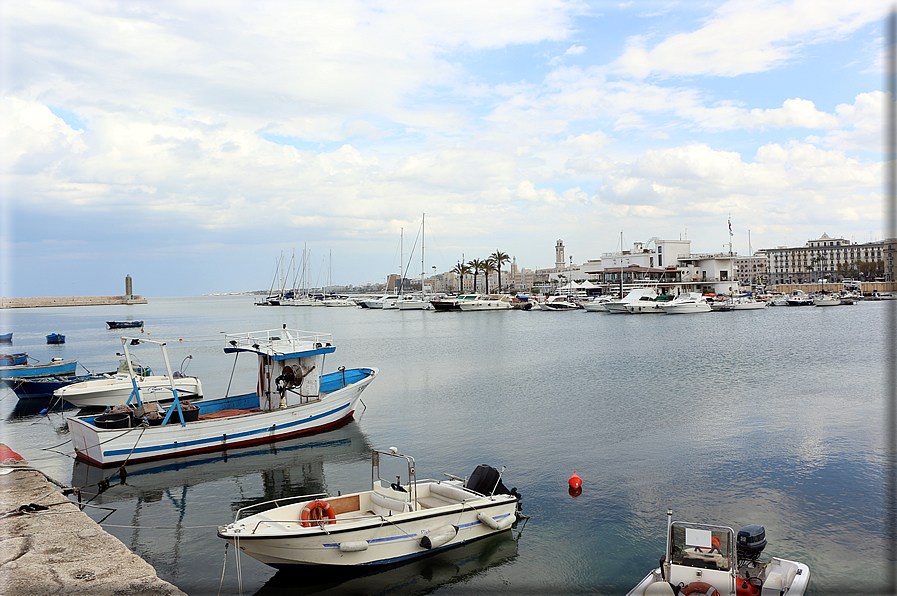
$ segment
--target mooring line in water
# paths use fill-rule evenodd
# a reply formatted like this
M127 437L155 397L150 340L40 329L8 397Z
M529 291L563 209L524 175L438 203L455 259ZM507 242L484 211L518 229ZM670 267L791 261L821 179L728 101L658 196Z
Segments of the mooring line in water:
M221 526L217 525L186 526L155 526L133 525L105 524L101 524L105 527L123 528L132 529L146 529L169 530L177 530L200 529L217 528Z
M226 564L228 551L229 543L225 542L225 548L223 564L222 572L220 581L219 585L218 596L220 596L223 585L223 581L225 576Z

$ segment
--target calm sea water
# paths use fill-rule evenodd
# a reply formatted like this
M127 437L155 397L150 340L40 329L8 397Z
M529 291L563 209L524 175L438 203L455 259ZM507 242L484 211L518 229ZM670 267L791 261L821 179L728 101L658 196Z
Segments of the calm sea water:
M105 331L105 320L143 319L151 339L167 339L173 367L192 354L187 372L201 378L207 398L254 390L254 360L224 355L221 333L288 327L333 333L337 352L327 359L325 368L375 366L381 374L361 397L366 407L360 420L331 433L220 454L130 467L124 484L115 476L108 491L84 490L88 514L157 568L160 576L193 595L241 593L235 559L214 531L244 505L297 493L351 491L370 488L370 449L394 447L416 458L419 478L470 474L478 463L507 467L504 484L519 488L528 520L514 532L370 576L358 578L278 572L245 556L239 559L243 594L353 593L358 594L512 594L563 593L624 594L655 566L663 550L667 507L681 520L728 525L736 529L754 522L767 527L766 554L807 562L812 572L809 594L883 592L885 579L884 370L886 303L868 302L837 308L786 308L686 316L655 315L625 316L579 312L434 313L330 308L254 307L252 297L151 298L148 305L2 311L2 332L15 331L14 351L26 351L37 360L75 358L92 371L110 370L117 365L121 331ZM109 473L73 461L63 412L41 416L5 388L0 395L4 442L57 480L77 486L91 485ZM140 361L162 371L160 355L151 346L139 348ZM575 470L585 480L582 495L568 495L567 480ZM63 346L46 346L44 336L55 331L68 337Z

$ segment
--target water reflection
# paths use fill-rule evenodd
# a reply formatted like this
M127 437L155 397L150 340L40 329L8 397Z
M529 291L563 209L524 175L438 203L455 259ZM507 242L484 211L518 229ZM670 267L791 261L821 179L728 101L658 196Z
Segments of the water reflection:
M366 594L388 594L394 596L409 596L429 594L442 587L467 581L489 570L511 563L517 556L519 534L514 530L498 534L403 564L393 565L373 570L369 568L346 569L330 572L323 571L314 573L291 571L279 571L257 592L256 596L294 596L298 593L327 595Z
M232 511L259 502L301 494L325 491L324 462L368 459L373 448L356 423L350 422L341 427L324 433L285 440L271 444L187 456L156 462L143 462L124 466L124 470L113 468L102 468L76 459L72 472L72 486L81 489L83 494L95 495L93 502L99 504L133 498L149 501L158 501L174 487L189 487L208 482L258 475L261 496L241 497L231 503Z

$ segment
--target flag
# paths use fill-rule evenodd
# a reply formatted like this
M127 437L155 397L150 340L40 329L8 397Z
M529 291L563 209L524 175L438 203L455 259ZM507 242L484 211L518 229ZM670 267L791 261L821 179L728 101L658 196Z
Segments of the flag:
M733 236L733 234L731 220L728 220L729 232L730 236Z

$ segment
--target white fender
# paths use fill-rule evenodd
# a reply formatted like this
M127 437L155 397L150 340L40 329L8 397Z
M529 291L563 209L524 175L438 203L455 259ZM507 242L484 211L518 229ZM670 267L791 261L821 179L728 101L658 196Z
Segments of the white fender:
M428 549L437 548L442 546L454 539L458 532L458 527L453 525L448 525L437 528L421 538L420 544L423 548Z
M368 549L368 543L365 539L361 541L350 541L339 543L339 547L338 547L341 552L355 552L364 551Z
M479 512L477 516L479 521L493 530L500 531L509 528L515 520L515 516L510 514L498 520L497 520L483 512Z

